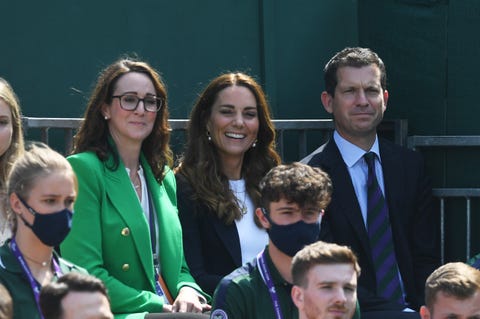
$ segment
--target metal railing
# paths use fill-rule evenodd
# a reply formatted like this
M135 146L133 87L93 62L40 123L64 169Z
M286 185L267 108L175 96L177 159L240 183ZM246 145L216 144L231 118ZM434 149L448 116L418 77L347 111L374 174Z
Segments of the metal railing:
M435 147L443 148L458 147L480 147L480 136L411 136L407 138L408 125L406 120L397 119L395 120L386 120L379 126L379 131L390 135L396 143L414 149L419 149ZM296 119L294 120L273 120L277 133L277 147L280 154L284 159L285 147L284 141L286 136L292 132L297 132L297 151L299 160L308 154L307 147L308 134L313 131L320 131L323 137L327 138L334 129L333 121L329 119ZM446 205L446 200L465 199L465 216L466 220L465 231L466 251L465 255L468 260L472 254L471 247L472 236L471 229L472 210L471 205L472 199L480 199L480 188L435 188L432 193L439 201L440 207L441 239L441 253L442 263L445 263L446 231L446 224L445 219L447 214ZM63 130L64 154L71 150L73 137L82 120L81 118L46 118L24 117L23 122L26 135L32 130L40 130L40 140L48 144L50 143L50 131L55 130ZM172 135L186 130L189 121L185 119L170 119L169 123L172 129ZM316 141L315 145L319 145L322 141Z
M277 146L279 154L284 158L285 148L284 142L286 135L294 131L298 133L298 160L304 157L308 154L307 149L307 139L308 132L318 131L328 137L335 127L331 119L287 119L285 120L273 120L277 133ZM40 130L40 140L48 144L50 143L50 130L59 130L63 131L64 145L64 154L71 150L74 132L79 126L83 119L79 118L51 118L23 117L23 124L26 135L31 129L36 129ZM380 124L379 131L383 133L391 135L395 142L400 145L406 145L407 132L408 128L407 120L401 119L395 119L393 120L385 120ZM169 122L174 135L177 132L185 131L188 123L188 119L170 119Z
M472 204L472 200L476 199L480 199L480 188L433 188L433 195L439 199L440 209L441 245L441 253L442 263L445 263L446 231L446 204L447 200L459 199L464 201L465 207L465 255L467 261L472 255ZM412 149L439 148L480 147L480 136L411 136L407 138L407 146Z

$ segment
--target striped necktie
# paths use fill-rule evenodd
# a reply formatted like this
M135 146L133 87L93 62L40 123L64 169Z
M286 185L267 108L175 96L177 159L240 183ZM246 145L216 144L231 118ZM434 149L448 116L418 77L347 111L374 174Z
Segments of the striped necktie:
M394 250L392 233L389 218L388 207L384 196L377 180L375 169L375 162L376 154L372 152L367 152L364 157L368 167L367 192L367 218L368 232L374 266L376 271L377 289L378 294L390 300L404 304L403 296L398 273L398 266Z

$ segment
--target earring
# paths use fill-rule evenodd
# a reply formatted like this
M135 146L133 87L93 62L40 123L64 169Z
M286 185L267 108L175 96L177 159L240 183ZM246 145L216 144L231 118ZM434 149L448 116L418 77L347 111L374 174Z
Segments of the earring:
M212 140L212 139L210 135L210 133L211 132L207 131L207 139L210 143Z
M105 115L104 119L107 120L109 119L108 116Z
M251 148L255 148L256 147L257 139L256 139L251 146Z

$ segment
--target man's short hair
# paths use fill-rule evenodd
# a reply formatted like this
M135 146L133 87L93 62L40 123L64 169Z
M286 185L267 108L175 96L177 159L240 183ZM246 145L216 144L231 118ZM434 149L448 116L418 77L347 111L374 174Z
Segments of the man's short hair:
M292 271L293 284L306 289L308 285L307 274L309 270L318 265L337 264L351 264L357 276L357 279L360 274L361 270L357 260L357 258L350 248L336 244L319 241L306 246L295 255L292 262L291 273Z
M271 202L277 202L283 199L298 204L300 208L309 207L318 207L319 211L326 208L330 202L332 189L332 183L327 173L316 167L313 167L297 162L291 164L279 165L271 169L260 182L260 190L263 207L268 209Z
M338 83L337 70L342 67L354 67L358 68L375 64L380 70L380 78L382 89L386 90L386 83L387 79L385 66L381 58L369 48L353 47L347 47L333 56L326 65L324 69L324 73L325 89L329 95L334 96L336 87Z
M427 278L425 286L425 304L430 311L433 312L433 307L436 301L438 293L441 292L448 296L461 300L467 299L473 296L476 292L480 290L480 271L462 262L455 262L451 263L448 263L438 268Z
M58 319L62 317L62 306L61 304L64 297L70 292L99 292L109 299L106 287L101 280L93 276L87 274L76 272L70 272L59 278L57 282L53 282L46 285L41 289L39 302L41 310L45 319Z

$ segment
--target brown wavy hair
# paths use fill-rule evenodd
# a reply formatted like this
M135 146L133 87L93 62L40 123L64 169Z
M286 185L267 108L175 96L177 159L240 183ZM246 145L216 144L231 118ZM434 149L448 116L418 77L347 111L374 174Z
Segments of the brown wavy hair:
M0 77L0 99L4 101L10 109L12 124L12 138L10 146L7 149L4 154L0 154L0 189L5 189L6 181L9 173L15 160L24 153L24 141L22 125L20 104L18 98L9 83L4 79Z
M168 122L168 114L167 94L166 87L157 71L145 62L139 61L129 58L123 58L106 67L100 74L97 80L95 87L88 103L83 122L74 138L74 144L72 154L88 151L94 151L101 161L105 161L112 155L114 159L114 165L108 169L115 170L118 168L119 160L119 156L114 145L109 142L109 132L107 123L103 116L101 111L104 104L110 105L112 102L112 95L119 79L125 74L131 72L136 72L144 74L148 76L154 85L157 97L164 99L164 104L157 114L155 122L151 133L142 143L142 151L151 167L156 179L160 182L163 178L165 173L164 169L165 165L172 167L173 163L173 156L169 145L170 133L170 128Z
M186 176L195 191L195 199L203 202L222 220L227 224L233 223L235 219L240 220L242 214L233 193L230 189L227 176L223 173L218 150L207 140L207 124L212 112L212 107L216 100L219 92L230 86L241 86L247 88L254 96L257 103L259 126L257 137L256 147L250 148L244 155L242 166L242 176L245 180L246 189L255 206L260 205L260 194L258 185L263 176L273 167L280 163L280 158L275 149L275 129L271 120L270 109L264 92L259 84L249 75L237 72L222 74L211 81L200 95L190 114L190 119L187 129L187 138L186 149L175 172Z
M191 112L187 132L187 141L184 153L180 160L180 165L176 168L176 172L185 176L192 186L195 192L194 199L202 201L211 211L215 212L216 216L227 224L231 224L236 220L241 219L242 214L234 195L230 189L227 176L223 173L217 149L207 140L207 124L211 116L212 108L220 91L230 86L239 86L247 88L256 98L259 124L256 147L250 148L244 155L241 172L246 184L246 189L253 202L257 207L260 203L260 195L258 185L263 176L273 167L279 164L281 160L275 149L275 130L271 118L269 105L261 86L250 76L243 73L228 73L219 76L211 81L199 97Z

